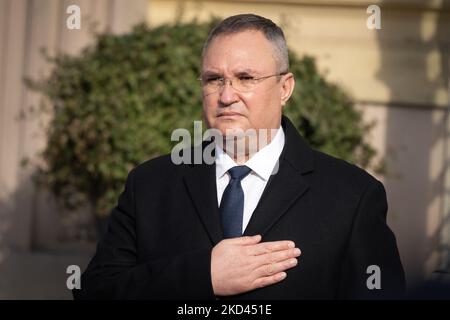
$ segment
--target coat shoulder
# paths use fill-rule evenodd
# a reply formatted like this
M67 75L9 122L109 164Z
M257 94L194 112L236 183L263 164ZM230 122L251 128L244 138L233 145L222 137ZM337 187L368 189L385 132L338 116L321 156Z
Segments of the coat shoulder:
M362 189L366 187L370 184L382 184L379 180L365 170L344 160L332 156L316 150L313 150L314 155L315 169L317 171L319 176L323 179L331 179L338 182L341 185L345 185L353 188Z
M182 170L183 165L178 165L174 164L169 153L146 161L140 164L130 171L130 175L132 175L134 180L138 180L145 181L149 182L157 180L164 181L168 181L173 179L180 174L180 170Z

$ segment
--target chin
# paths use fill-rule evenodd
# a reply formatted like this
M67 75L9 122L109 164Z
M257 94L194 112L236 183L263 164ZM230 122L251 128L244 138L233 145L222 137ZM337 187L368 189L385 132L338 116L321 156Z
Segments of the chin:
M220 121L218 122L217 122L215 127L225 136L230 135L236 135L236 134L245 132L248 128L239 123L225 123L221 121Z
M232 128L236 128L240 127L241 128L246 126L248 121L247 118L241 115L233 115L229 116L216 116L215 121L218 125L225 126Z

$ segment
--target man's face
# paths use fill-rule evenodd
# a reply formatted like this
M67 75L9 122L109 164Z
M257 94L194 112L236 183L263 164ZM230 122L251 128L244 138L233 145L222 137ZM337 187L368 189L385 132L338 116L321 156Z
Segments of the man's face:
M236 130L259 129L274 129L279 128L281 119L282 107L292 92L294 84L292 74L287 74L278 82L279 77L272 77L260 82L249 92L241 92L236 90L230 85L230 81L226 81L225 85L216 92L207 94L203 90L203 111L205 119L209 128L216 128L224 135L236 132ZM234 34L217 36L210 44L205 54L202 65L202 77L205 79L216 76L228 79L233 79L245 76L250 76L256 78L277 74L278 72L274 56L275 52L271 44L260 31L245 31Z

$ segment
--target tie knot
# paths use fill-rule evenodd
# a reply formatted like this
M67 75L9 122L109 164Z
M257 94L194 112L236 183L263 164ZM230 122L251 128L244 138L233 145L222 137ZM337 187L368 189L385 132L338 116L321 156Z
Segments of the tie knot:
M234 167L229 169L228 171L229 175L230 173L231 179L236 179L241 180L251 172L251 170L249 167L245 166L236 166Z

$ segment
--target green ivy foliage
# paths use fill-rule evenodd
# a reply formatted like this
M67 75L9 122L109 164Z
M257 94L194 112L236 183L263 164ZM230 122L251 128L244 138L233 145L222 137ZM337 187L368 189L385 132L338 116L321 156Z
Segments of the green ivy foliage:
M102 34L97 36L95 44L86 48L77 56L62 55L46 58L55 66L52 73L48 78L37 80L27 80L28 86L44 94L48 103L41 111L51 113L52 119L47 129L47 146L42 154L45 165L37 173L38 181L49 187L68 209L76 208L87 202L93 205L97 216L104 217L115 204L124 184L128 172L137 165L150 158L170 152L175 143L170 141L171 132L176 128L186 128L193 131L193 121L202 119L201 110L201 88L197 79L200 72L200 59L203 43L216 20L200 25L194 21L186 24L166 25L151 29L144 25L137 25L130 34L120 35ZM363 137L368 128L361 123L361 115L355 110L349 97L338 87L325 81L317 70L313 59L309 56L300 59L291 53L291 70L295 75L297 82L294 94L284 111L314 148L366 167L375 152L364 142Z

